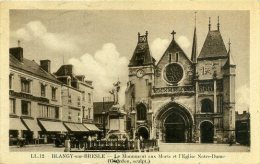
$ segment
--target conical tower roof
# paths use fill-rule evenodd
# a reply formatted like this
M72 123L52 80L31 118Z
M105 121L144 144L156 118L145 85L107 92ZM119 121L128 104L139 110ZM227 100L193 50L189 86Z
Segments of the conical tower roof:
M215 30L213 31L209 31L207 35L206 39L204 43L201 51L199 55L198 60L212 58L220 58L227 57L227 53L228 54L222 38L221 34L219 30Z
M148 34L146 31L146 34L141 36L140 35L138 32L138 42L133 54L133 55L128 66L130 67L139 66L149 65L153 65L155 64L155 60L152 56L150 52L149 46L148 43Z

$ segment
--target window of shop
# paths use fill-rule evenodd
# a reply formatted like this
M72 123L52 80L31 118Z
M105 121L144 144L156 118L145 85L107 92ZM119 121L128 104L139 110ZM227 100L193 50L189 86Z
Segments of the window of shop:
M30 116L31 114L31 103L27 101L23 101L22 99L21 103L22 115L25 115Z
M55 118L58 119L59 117L59 108L57 107L55 107Z

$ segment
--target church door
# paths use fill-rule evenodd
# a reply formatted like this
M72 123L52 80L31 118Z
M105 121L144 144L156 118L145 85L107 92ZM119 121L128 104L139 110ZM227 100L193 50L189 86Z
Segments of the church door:
M203 122L202 122L200 126L201 136L201 143L213 143L214 129L214 127L212 123L207 121Z
M149 139L149 133L147 129L143 127L142 127L138 129L138 132L139 136L143 136L141 137L146 140L147 139Z
M165 130L165 141L169 143L178 143L185 142L185 123L183 119L180 114L176 113L171 113L166 119L164 124Z

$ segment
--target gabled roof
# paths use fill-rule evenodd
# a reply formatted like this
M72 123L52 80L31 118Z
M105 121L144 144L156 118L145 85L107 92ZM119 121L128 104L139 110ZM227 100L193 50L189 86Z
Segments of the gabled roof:
M29 60L25 58L23 58L23 62L21 62L17 59L11 54L9 56L9 63L10 67L17 70L22 71L25 73L30 73L28 74L34 75L38 77L40 77L60 84L60 81L56 79L56 77L50 73L47 72L42 69L39 64L38 64L34 61Z
M110 108L115 104L113 103L115 102L111 101L106 102L108 101L104 102L94 102L93 105L93 110L94 114L102 114L102 113L104 109L104 112L108 112Z
M221 34L219 30L215 30L213 31L209 31L204 43L201 51L199 55L198 59L217 58L227 57L227 51L222 38Z
M152 56L150 52L149 46L147 40L147 33L146 35L140 36L139 36L137 45L135 49L132 57L128 66L130 67L137 66L152 65L155 63L155 59ZM143 62L140 62L141 61Z
M158 65L165 55L167 51L171 51L172 49L176 49L178 51L183 53L181 54L185 54L184 55L189 62L192 63L192 62L182 49L175 40L174 37L171 42L161 58L160 59L158 63L156 64Z

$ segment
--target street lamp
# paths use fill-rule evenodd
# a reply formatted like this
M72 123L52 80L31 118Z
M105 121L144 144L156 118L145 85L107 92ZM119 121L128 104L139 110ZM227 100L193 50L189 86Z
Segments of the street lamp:
M104 111L102 112L103 122L103 133L104 139L106 136L106 131L105 122L105 118L106 112Z

